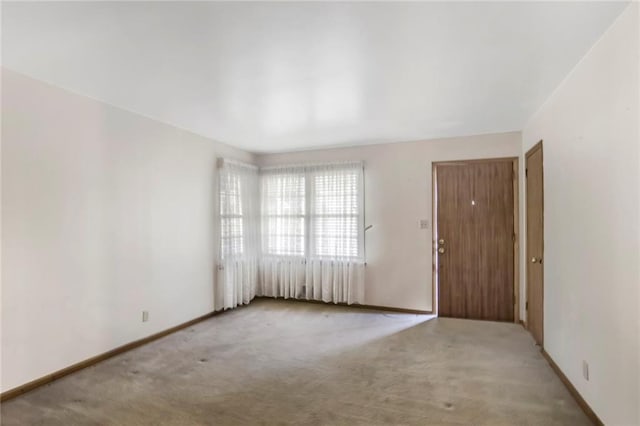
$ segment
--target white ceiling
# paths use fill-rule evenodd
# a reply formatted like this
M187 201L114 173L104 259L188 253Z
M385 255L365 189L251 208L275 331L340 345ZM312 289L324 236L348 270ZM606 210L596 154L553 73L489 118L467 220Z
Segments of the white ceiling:
M90 2L46 3L2 3L2 63L8 68L106 102L253 152L270 152L328 146L367 144L518 130L627 5L615 2L421 3L320 3Z

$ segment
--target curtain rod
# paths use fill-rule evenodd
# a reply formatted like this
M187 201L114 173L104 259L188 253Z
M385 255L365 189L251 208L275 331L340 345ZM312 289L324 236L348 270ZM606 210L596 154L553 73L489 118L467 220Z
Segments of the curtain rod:
M285 164L275 165L270 166L260 167L260 170L271 170L291 168L312 168L328 166L364 166L364 162L359 160L343 160L345 161L329 162L300 163Z
M253 164L247 163L240 161L232 159L220 157L219 159L218 157L218 168L223 167L224 164L228 164L233 165L244 167L257 170L259 169L259 167Z
M239 166L257 170L267 170L265 171L292 168L316 168L332 166L359 166L364 167L363 161L355 160L349 160L333 162L296 163L275 165L263 167L233 159L221 157L218 160L218 167L222 167L226 164Z

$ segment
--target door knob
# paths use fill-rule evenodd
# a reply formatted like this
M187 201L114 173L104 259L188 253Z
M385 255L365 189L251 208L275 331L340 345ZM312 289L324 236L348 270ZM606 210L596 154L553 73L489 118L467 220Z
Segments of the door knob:
M531 259L531 263L538 263L542 264L542 258L540 258L532 257Z
M439 249L438 247L438 253L443 254L445 253L445 249L444 247L440 247Z
M439 245L443 245L445 244L445 240L443 239L439 239L438 242Z

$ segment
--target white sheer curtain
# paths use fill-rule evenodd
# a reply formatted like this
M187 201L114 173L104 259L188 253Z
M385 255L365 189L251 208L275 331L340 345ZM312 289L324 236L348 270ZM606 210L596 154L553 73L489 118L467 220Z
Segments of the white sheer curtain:
M294 298L302 296L305 281L306 221L306 178L303 168L280 167L261 170L261 190L262 238L262 253L259 290L259 295L274 297Z
M306 279L306 298L337 303L363 303L364 295L364 242L363 167L362 163L339 163L319 165L308 168L307 175L308 182L309 244Z
M337 163L269 168L261 170L262 224L262 254L258 294L271 297L298 298L338 303L364 303L364 242L363 167L361 162Z
M218 269L217 286L215 293L215 306L216 310L233 308L241 304L247 304L255 297L258 281L260 250L260 211L259 176L257 167L227 159L221 159L219 166L220 240L220 261Z

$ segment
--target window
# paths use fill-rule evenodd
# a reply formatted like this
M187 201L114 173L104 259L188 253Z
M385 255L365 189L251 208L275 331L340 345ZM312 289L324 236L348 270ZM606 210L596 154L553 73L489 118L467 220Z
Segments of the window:
M243 240L243 212L241 200L241 189L239 177L229 173L221 173L220 207L221 221L221 253L223 258L242 255L244 247Z
M363 258L363 205L362 201L363 171L361 163L339 163L317 166L309 166L269 169L262 172L263 254L267 255L324 258Z
M258 190L258 173L257 168L225 159L219 173L220 185L219 191L220 211L221 240L220 253L223 259L256 254L256 250L251 248L255 244L253 240L259 238L257 231L257 220L259 213L257 208Z
M358 168L348 167L343 169L331 170L323 170L313 173L310 189L311 202L310 213L310 241L311 257L361 257L359 241L361 234L359 177L361 172Z
M262 177L262 187L263 243L263 253L268 255L289 256L304 256L305 252L306 201L305 186L306 181L304 173L292 172L265 173Z
M232 308L243 303L249 303L255 295L352 303L364 303L364 208L363 197L364 175L362 164L357 162L313 165L274 167L264 169L232 160L220 159L219 164L219 182L221 241L215 292L215 309Z

